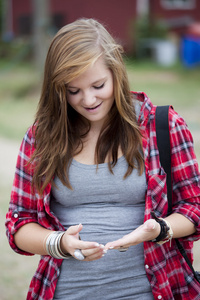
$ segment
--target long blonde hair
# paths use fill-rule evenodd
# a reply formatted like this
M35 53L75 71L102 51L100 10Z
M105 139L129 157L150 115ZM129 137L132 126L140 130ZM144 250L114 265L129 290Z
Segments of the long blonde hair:
M113 76L115 102L110 112L110 116L102 129L96 145L95 159L97 164L105 162L105 159L108 155L110 161L108 165L111 173L113 168L117 161L119 146L122 150L128 163L128 168L124 178L128 177L134 168L138 168L141 175L144 163L141 153L141 134L137 122L133 105L126 71L122 56L123 49L115 41L102 24L93 19L81 19L62 27L55 36L50 46L46 59L42 91L34 124L35 130L35 145L36 149L30 161L34 161L36 165L33 178L33 184L41 194L49 182L53 182L54 175L57 175L64 185L71 189L68 174L69 167L73 156L77 153L77 149L83 149L82 138L87 134L90 129L90 125L88 121L79 117L77 112L69 105L67 100L66 85L81 74L101 56L104 58L105 64L111 71Z

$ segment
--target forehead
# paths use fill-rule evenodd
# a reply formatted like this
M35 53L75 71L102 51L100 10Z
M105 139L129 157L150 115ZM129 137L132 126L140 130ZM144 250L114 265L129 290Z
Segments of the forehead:
M97 61L89 66L81 75L69 82L69 86L78 86L82 84L88 84L95 83L102 80L112 78L112 73L108 67L107 67L103 58L101 56Z

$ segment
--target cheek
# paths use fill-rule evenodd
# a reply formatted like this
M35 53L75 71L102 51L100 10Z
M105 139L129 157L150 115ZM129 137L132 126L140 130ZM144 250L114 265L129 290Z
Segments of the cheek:
M101 97L106 100L107 99L114 98L114 95L113 86L109 86L103 90L102 89L101 96Z
M73 96L72 98L72 96L68 96L67 102L73 107L78 105L79 101L79 98L77 96Z

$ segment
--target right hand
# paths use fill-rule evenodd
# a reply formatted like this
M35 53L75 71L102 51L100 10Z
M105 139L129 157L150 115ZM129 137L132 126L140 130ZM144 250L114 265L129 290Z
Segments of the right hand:
M112 249L129 248L130 246L134 246L144 242L145 241L150 241L155 238L159 235L161 229L160 224L153 219L148 219L145 223L141 225L131 232L130 233L123 236L119 239L108 243L105 246L106 249Z
M61 240L61 248L64 253L68 253L74 256L74 252L76 249L80 249L82 253L85 257L84 261L91 261L96 260L102 258L102 257L106 251L104 248L104 245L101 245L95 242L91 242L83 241L79 239L79 234L82 229L83 229L83 224L78 224L80 225L70 226L63 236Z

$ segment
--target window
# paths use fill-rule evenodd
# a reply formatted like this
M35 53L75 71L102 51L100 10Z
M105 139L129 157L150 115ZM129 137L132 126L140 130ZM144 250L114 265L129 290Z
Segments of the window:
M19 35L30 35L32 32L32 17L29 15L21 15L18 19L18 31Z
M162 6L166 9L194 9L195 7L195 3L196 5L195 1L197 0L161 0L161 2Z
M65 25L66 19L66 17L61 13L55 13L57 14L53 14L52 19L52 24L56 31L58 30Z

